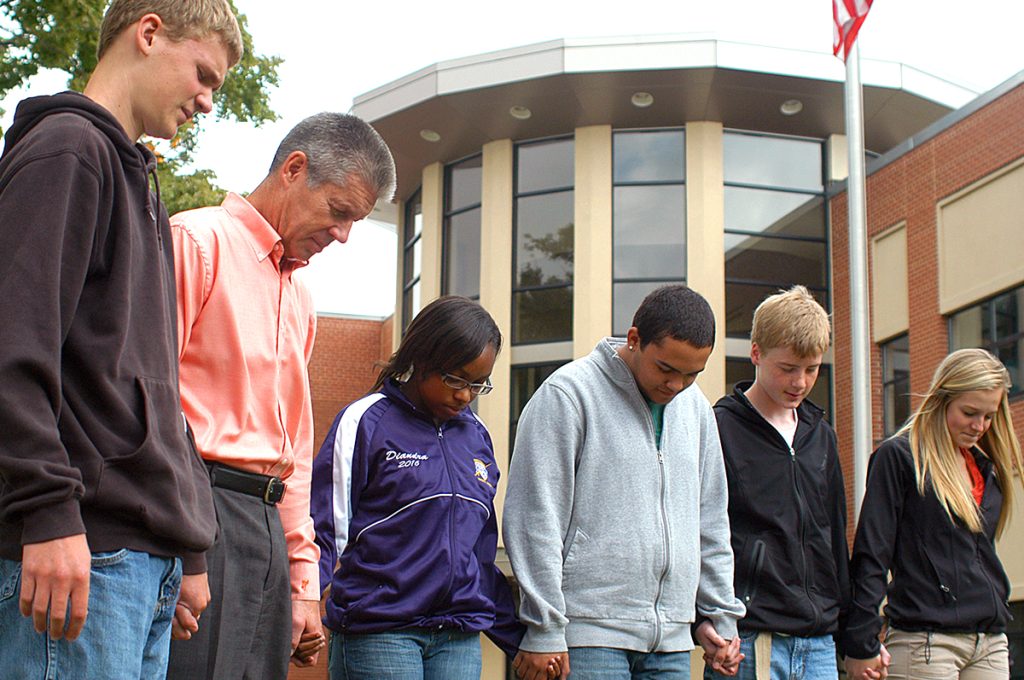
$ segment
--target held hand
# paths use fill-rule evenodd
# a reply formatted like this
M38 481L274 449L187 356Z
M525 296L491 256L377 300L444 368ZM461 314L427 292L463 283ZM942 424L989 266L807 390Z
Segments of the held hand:
M74 641L79 635L87 618L91 562L91 555L85 533L23 546L21 585L19 604L21 613L27 617L32 616L35 630L40 633L47 631L52 639L66 638Z
M561 677L561 666L559 656L554 656L549 659L547 667L547 680L555 680Z
M741 652L741 642L738 636L727 641L727 645L724 651L724 655L720 658L721 668L719 672L723 675L731 677L737 675L741 661L746 657Z
M887 674L887 667L883 665L880 655L869 659L855 659L847 657L844 662L844 666L849 680L883 680Z
M879 680L885 680L888 674L888 670L891 663L891 656L884 644L880 644L880 657L881 665L879 669Z
M317 662L319 653L327 643L323 632L320 615L319 602L315 600L292 600L292 649L291 664L300 667L314 666Z
M719 635L710 620L705 620L697 628L695 632L698 641L704 651L704 658L705 664L721 675L732 676L736 674L740 663L745 657L740 651L740 641L739 636L730 640L726 640Z
M208 605L211 597L206 573L185 575L182 578L181 587L172 622L172 640L187 640L198 631L200 617Z
M539 653L519 651L513 661L513 668L520 680L552 680L556 678L567 679L570 673L568 652L549 652ZM552 675L552 671L558 671L557 674Z

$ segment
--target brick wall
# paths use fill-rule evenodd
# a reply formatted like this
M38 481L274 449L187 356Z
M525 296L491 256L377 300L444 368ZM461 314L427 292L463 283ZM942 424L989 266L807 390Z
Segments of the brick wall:
M333 316L319 316L318 321L316 342L309 366L309 370L314 414L315 446L319 447L339 410L346 405L364 395L372 386L379 370L374 364L390 355L392 318L382 321ZM327 654L324 650L317 666L309 668L290 668L288 680L327 680Z
M1024 156L1024 85L1012 90L870 175L867 181L867 242L884 230L905 220L907 227L910 365L910 392L920 394L926 392L936 366L948 352L947 321L939 312L936 206L940 200ZM845 192L831 200L836 412L836 425L852 517L853 442L851 404L852 391L850 345L848 202ZM875 441L883 437L880 347L871 345L872 396L872 425ZM1024 400L1016 399L1011 406L1018 436L1024 438ZM914 408L920 399L912 398Z
M372 320L333 316L319 316L317 324L317 337L309 368L313 404L316 442L320 444L339 410L346 405L364 395L372 386L379 371L377 363L387 356L382 353L384 329L390 327L390 321ZM387 344L391 345L389 331Z

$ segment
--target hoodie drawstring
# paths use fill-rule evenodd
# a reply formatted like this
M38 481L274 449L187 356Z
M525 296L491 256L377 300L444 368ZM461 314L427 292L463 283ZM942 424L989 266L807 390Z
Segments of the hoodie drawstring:
M156 228L158 243L162 249L163 244L162 239L162 235L159 223L157 219L156 212L160 204L161 196L158 176L155 165L147 167L149 177L151 177L155 188L156 200L156 206L153 205L151 195L147 191L147 211Z

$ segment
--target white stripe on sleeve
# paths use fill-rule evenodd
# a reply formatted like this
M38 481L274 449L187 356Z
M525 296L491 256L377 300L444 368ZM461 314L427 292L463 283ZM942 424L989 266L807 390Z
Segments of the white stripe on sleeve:
M336 431L333 452L332 476L334 499L334 512L335 544L336 554L340 558L348 542L349 526L353 512L351 500L352 467L355 444L359 424L364 414L374 403L386 397L380 393L376 393L351 404L343 414Z

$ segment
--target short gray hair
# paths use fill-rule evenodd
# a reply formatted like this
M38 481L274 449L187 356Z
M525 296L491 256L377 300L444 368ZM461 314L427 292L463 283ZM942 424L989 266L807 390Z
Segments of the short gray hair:
M304 119L287 134L277 149L271 167L271 172L278 170L292 152L301 151L307 157L309 182L312 187L326 183L345 185L349 177L356 176L364 180L376 195L377 200L391 201L396 185L396 171L392 154L380 134L362 119L350 114L323 112Z

